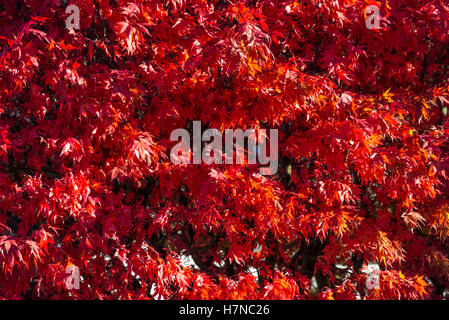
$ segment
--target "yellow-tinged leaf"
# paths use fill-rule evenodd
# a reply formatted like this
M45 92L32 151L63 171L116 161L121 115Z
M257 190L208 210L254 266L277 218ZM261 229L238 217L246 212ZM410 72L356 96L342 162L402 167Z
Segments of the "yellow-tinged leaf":
M390 93L391 88L388 89L388 90L383 93L383 95L382 95L385 100L390 103L394 101L390 98L394 96L392 95L394 94Z
M422 103L423 105L422 110L421 108L422 114L427 121L429 119L428 114L426 109L429 109L430 107L424 100Z

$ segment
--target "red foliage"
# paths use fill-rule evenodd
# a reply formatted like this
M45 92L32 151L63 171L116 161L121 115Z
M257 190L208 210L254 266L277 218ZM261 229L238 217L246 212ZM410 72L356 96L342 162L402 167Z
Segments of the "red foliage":
M443 299L449 286L449 226L448 137L449 5L447 0L406 0L357 1L345 0L279 1L197 0L9 0L0 2L0 299L308 299ZM178 127L190 130L193 119L213 128L279 128L279 170L275 176L260 176L257 165L175 165L170 162L170 132ZM380 30L365 27L365 8L373 3L381 9ZM72 3L80 8L80 30L67 30L65 8ZM372 289L366 287L366 265L379 264L379 285ZM66 288L67 266L80 268L80 289ZM186 256L195 263L185 264Z

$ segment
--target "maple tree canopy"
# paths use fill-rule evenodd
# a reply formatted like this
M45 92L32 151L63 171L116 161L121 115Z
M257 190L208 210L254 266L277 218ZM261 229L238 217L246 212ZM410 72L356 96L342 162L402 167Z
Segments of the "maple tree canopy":
M331 0L291 1L189 0L9 0L0 2L0 298L17 299L444 299L449 285L448 235L449 231L448 133L449 7L448 0L383 0L379 1ZM202 129L279 129L279 168L273 176L260 175L260 164L175 164L170 161L171 131L181 128L191 132L193 121L201 121ZM365 8L379 6L380 28L367 29ZM79 28L66 28L68 5L79 7ZM66 270L79 269L79 288L68 288ZM374 283L368 266L379 266Z

